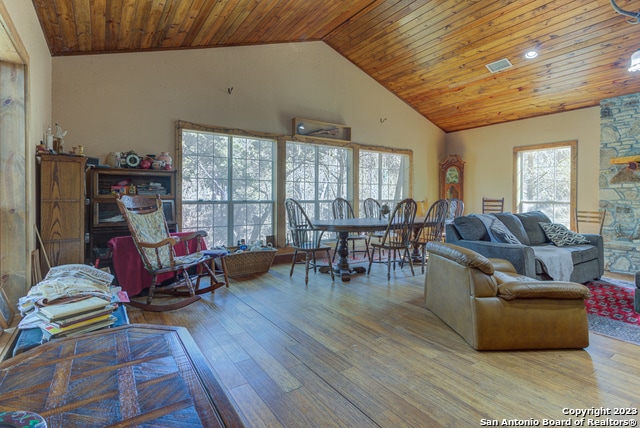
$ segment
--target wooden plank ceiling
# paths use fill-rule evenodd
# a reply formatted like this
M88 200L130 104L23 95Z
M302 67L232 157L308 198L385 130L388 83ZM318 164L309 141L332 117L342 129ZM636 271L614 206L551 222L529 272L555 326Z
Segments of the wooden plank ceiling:
M640 72L627 72L631 55L640 48L640 25L631 25L626 17L615 12L608 0L205 0L32 0L52 56L245 45L307 41L323 41L443 130L449 132L598 105L601 99L640 92ZM485 65L506 57L514 66L492 75ZM618 0L618 5L627 10L640 11L640 0ZM537 58L528 60L522 55L532 47L540 51Z

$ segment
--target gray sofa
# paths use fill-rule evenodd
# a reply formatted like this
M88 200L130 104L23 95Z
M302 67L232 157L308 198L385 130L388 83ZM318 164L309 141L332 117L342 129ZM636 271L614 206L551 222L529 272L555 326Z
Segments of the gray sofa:
M541 280L551 280L546 266L534 253L534 246L547 246L546 251L552 251L555 246L547 237L539 223L551 223L550 219L543 213L538 210L526 213L508 213L490 214L501 221L506 227L520 242L519 244L501 242L497 242L491 238L484 223L478 217L471 215L458 217L446 226L446 242L468 248L481 254L488 258L499 258L508 260L515 268L518 274ZM600 278L604 273L604 252L602 236L593 234L581 234L588 240L588 244L571 245L560 247L570 251L573 268L569 281L581 283Z

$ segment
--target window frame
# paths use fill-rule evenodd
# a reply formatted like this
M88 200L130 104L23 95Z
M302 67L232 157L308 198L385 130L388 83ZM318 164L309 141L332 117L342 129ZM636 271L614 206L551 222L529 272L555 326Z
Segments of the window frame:
M513 147L513 210L518 213L522 212L522 198L521 200L522 189L521 185L522 181L522 170L520 160L520 155L525 152L531 151L548 150L566 148L570 148L570 173L569 206L569 228L575 231L575 208L577 204L577 140L570 140L570 141L547 143L524 146Z
M344 187L345 193L337 195L336 197L341 197L353 202L353 187L354 178L352 165L354 164L353 151L350 147L346 147L342 145L324 144L316 142L307 142L295 141L287 138L286 145L292 144L313 146L315 159L314 164L315 174L316 196L318 187L319 173L318 174L319 166L319 150L322 148L328 148L341 149L346 151L346 182ZM318 200L317 196L315 200L301 199L297 199L301 204L306 205L313 204L314 208L314 212L306 212L310 217L315 218L319 216L321 204L327 204L331 205L332 200ZM284 191L286 197L292 197L292 195L288 195L286 185L288 177L285 177L285 187ZM284 160L285 166L285 174L288 174L287 167L287 159L286 156Z
M188 131L226 135L230 137L242 137L272 140L274 145L273 148L273 165L277 167L272 177L274 192L272 202L272 229L275 233L277 225L276 217L277 213L277 193L276 182L278 155L277 141L280 134L273 134L260 132L256 132L234 129L196 124L185 121L176 121L175 143L176 141L175 152L174 167L177 171L176 178L176 220L178 225L182 228L183 222L182 189L183 182L182 169L183 165L182 138L184 130ZM230 192L228 201L220 203L227 205L233 210L235 204ZM235 245L234 241L226 244L230 246ZM232 224L229 229L233 230Z
M377 153L380 159L384 154L391 155L407 156L408 160L407 165L403 166L407 171L402 175L406 175L407 179L407 191L405 195L398 200L383 199L381 193L381 185L378 186L378 194L376 198L381 204L388 203L395 203L405 198L410 197L413 193L412 182L413 184L413 158L411 150L380 150L377 148L372 148L361 146L358 151L358 204L359 205L363 202L360 198L360 179L359 175L360 167L360 152L364 151ZM377 171L380 179L379 182L381 183L382 168L380 165Z

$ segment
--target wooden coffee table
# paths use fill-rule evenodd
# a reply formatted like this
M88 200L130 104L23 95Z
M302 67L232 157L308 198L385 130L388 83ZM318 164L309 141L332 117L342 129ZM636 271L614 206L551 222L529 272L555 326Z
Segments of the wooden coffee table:
M22 410L38 413L44 417L49 427L70 427L155 425L221 427L227 426L242 427L243 423L186 328L154 325L132 324L86 334L79 337L56 340L37 347L0 364L0 412Z

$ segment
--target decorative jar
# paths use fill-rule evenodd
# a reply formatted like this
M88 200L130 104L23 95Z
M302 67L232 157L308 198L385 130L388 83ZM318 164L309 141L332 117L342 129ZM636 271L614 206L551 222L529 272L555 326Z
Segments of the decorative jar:
M172 169L172 158L169 153L170 152L161 152L160 156L157 157L157 160L165 162L164 163L164 168L168 170Z
M146 158L140 162L140 168L143 169L147 169L151 168L152 164L152 162L150 159Z
M108 165L115 168L119 168L120 166L121 155L120 152L110 152L107 156L105 161L106 165Z

